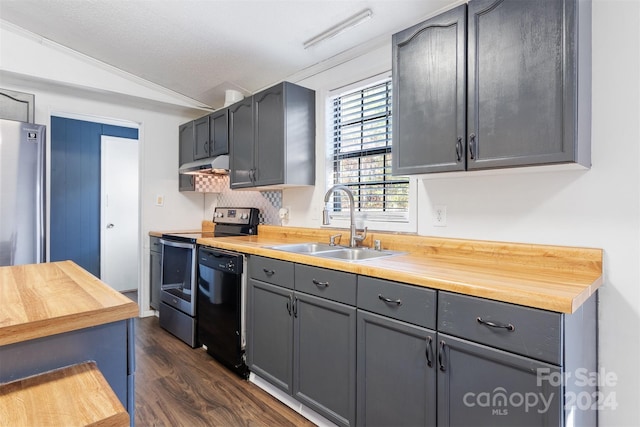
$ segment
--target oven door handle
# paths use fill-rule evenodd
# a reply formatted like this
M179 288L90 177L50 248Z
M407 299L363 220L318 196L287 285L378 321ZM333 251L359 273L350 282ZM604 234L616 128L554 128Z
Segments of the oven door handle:
M160 240L161 244L173 247L180 248L189 249L193 249L195 245L192 243L186 243L171 241L162 239Z

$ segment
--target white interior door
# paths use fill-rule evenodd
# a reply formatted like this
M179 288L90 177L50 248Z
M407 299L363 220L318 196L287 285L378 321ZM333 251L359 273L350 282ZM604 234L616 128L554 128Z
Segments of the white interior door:
M125 291L138 290L139 251L138 244L138 227L139 220L138 207L139 203L138 186L138 140L133 139L102 136L101 145L101 280L119 292Z

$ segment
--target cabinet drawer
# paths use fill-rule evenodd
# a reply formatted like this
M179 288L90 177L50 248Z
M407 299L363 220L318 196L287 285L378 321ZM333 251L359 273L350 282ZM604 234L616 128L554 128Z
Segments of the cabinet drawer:
M160 238L155 236L150 236L150 251L157 252L162 252L162 245L160 241Z
M363 276L358 276L357 304L358 308L432 329L436 327L436 294L435 290Z
M356 274L342 272L311 266L296 264L295 269L295 285L296 291L304 292L313 295L355 306L356 302Z
M440 291L438 298L438 331L443 332L490 346L559 365L563 362L561 356L562 344L562 315L558 313L525 307L517 305Z
M250 256L248 263L249 274L251 278L265 282L281 286L286 288L293 289L294 271L294 264L290 262L284 261L258 256Z

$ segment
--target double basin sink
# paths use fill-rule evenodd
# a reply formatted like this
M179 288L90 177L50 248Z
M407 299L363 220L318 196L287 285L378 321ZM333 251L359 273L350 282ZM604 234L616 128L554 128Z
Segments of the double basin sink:
M359 247L355 248L318 243L297 243L293 244L288 244L272 246L266 248L293 253L345 261L350 262L355 262L392 256L404 253L400 252L385 250L375 250L367 248L363 248Z

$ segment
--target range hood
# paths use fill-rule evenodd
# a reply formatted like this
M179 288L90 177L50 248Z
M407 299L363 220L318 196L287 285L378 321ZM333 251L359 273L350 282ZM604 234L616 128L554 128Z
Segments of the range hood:
M183 164L179 169L180 174L200 175L223 174L228 174L229 166L229 155L221 155L216 157L203 159Z

